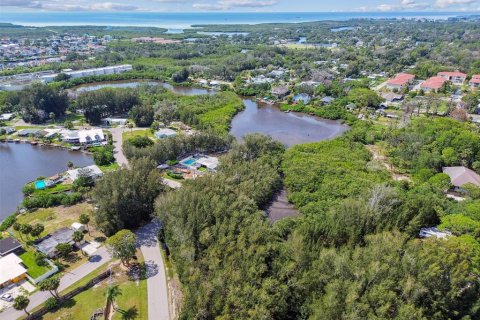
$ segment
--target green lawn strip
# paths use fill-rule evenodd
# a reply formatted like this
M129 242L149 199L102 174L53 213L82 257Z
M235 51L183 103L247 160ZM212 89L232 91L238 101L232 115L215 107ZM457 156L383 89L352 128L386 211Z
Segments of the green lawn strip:
M35 279L42 275L48 271L49 271L49 267L39 266L36 264L35 259L35 255L33 251L29 250L28 250L19 256L22 260L24 265L27 267L29 276Z
M146 136L152 139L155 139L155 137L153 133L152 133L150 129L146 129L144 130L138 130L126 131L122 133L122 141L124 141L130 138L138 136L142 136L140 137Z
M98 166L103 173L104 173L117 170L121 166L116 162L113 163L108 165L106 165Z

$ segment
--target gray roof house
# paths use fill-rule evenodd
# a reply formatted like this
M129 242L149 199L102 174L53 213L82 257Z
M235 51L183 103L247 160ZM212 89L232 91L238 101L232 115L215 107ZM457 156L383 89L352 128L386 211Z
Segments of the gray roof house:
M278 97L283 97L289 93L289 91L288 87L284 86L277 86L272 89L272 94Z
M0 240L0 256L4 256L8 254L12 253L22 248L22 246L20 242L15 239L11 237L9 237L4 239Z
M474 171L468 168L461 166L455 167L444 167L442 172L446 174L450 177L452 185L457 188L461 188L464 185L468 183L472 183L472 184L480 187L480 176Z
M57 254L56 250L56 246L61 243L68 243L73 244L72 235L73 237L74 230L68 227L64 227L50 234L43 238L36 244L36 248L41 252L51 258Z

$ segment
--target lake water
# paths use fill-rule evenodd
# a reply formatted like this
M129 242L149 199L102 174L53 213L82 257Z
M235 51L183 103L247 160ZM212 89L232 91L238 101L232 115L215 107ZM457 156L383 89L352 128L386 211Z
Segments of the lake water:
M238 139L250 133L264 133L283 143L288 147L298 144L319 141L333 138L340 135L348 130L348 126L344 125L337 121L326 120L321 118L300 113L293 112L289 113L282 112L278 107L269 105L259 106L254 100L244 99L245 110L236 115L232 122L230 133Z
M40 176L50 176L67 170L67 162L70 161L76 166L81 167L90 165L94 163L92 157L82 152L76 152L50 147L34 146L24 143L0 143L0 221L15 211L17 206L22 202L23 198L22 189L24 185Z

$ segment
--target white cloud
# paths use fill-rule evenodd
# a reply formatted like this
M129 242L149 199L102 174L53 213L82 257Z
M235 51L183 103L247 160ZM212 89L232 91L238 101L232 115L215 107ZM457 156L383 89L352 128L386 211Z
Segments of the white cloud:
M5 7L33 8L54 11L124 11L137 10L138 7L131 5L117 3L107 2L100 2L88 3L88 1L78 1L81 3L75 4L67 4L61 0L48 0L44 1L30 0L0 0L0 6Z
M194 3L191 7L202 10L211 10L215 11L224 10L228 10L234 8L244 7L251 8L267 7L272 6L278 3L278 0L259 0L261 1L255 0L219 0L214 3Z
M476 0L436 0L435 5L435 7L445 9L443 8L447 8L460 5L467 5L479 2Z
M417 2L414 0L402 0L398 3L388 4L382 4L376 7L376 9L383 12L392 11L406 11L410 10L410 11L427 9L427 8L431 7L431 4L426 2Z

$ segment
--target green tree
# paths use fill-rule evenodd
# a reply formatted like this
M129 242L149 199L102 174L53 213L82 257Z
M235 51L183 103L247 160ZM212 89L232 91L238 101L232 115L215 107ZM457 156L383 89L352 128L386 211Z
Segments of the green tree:
M73 249L71 244L67 243L59 243L55 248L57 252L57 255L62 258L66 258L72 253Z
M19 222L14 222L12 226L12 227L20 236L23 241L22 231L21 233L22 224L18 223Z
M31 225L27 224L21 224L20 231L23 234L27 236L27 239L31 233L33 228L32 227Z
M79 218L80 223L84 224L85 225L86 225L88 232L90 235L89 224L90 220L90 216L88 214L84 213L82 213Z
M77 230L73 232L72 239L75 243L79 245L83 240L84 239L84 235L81 231ZM83 249L82 252L83 254Z
M155 113L152 107L148 105L137 105L132 108L129 113L130 117L132 118L135 123L137 127L149 127L153 122Z
M23 310L29 317L30 313L27 310L28 304L29 306L30 301L28 297L24 295L20 295L16 297L15 297L13 305L14 309L19 310Z
M58 292L58 289L60 285L60 278L57 276L53 276L51 277L46 279L42 281L38 284L39 289L42 291L49 291L52 296L57 299L61 298Z
M32 236L38 238L45 229L44 225L38 223L34 225L31 230L30 233Z
M113 257L120 259L125 266L129 266L129 262L135 256L136 248L136 237L131 231L127 230L121 230L106 240L106 244Z

